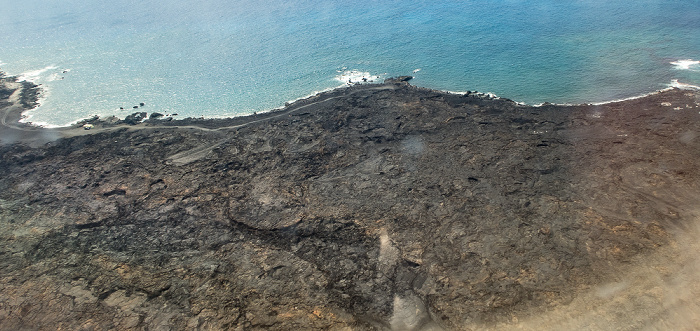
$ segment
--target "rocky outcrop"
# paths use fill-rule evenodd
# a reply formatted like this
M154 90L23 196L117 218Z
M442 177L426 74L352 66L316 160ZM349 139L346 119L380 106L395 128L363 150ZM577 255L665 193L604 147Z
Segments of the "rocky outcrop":
M400 76L398 77L392 77L385 79L385 83L390 84L402 83L406 83L414 78L413 76Z
M147 119L147 113L145 112L137 112L132 114L125 117L124 122L125 123L130 125L134 125L139 123L145 119L146 117ZM136 105L134 108L138 108Z
M168 122L161 125L142 123L127 129L95 129L34 148L18 143L0 146L0 266L0 329L209 329L456 330L519 327L532 316L548 316L562 307L572 307L567 322L590 312L586 295L602 284L624 281L622 270L637 270L639 258L657 256L668 263L678 256L677 244L695 225L699 178L698 94L675 90L631 101L598 106L546 106L537 108L477 95L453 95L397 83L341 89L289 107L284 111L228 121L192 122ZM644 315L618 307L602 322L635 325L663 315L667 292L639 289ZM537 325L542 328L568 325L554 318Z

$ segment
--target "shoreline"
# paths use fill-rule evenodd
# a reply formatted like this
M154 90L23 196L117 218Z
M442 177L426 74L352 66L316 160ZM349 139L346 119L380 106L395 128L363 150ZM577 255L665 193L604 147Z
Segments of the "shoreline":
M178 119L172 116L150 117L148 112L136 111L122 119L113 115L105 118L94 116L78 120L67 126L47 126L25 121L24 113L38 108L43 97L42 86L26 80L18 81L19 76L8 76L0 71L0 89L13 90L22 96L9 105L1 108L3 129L22 132L20 140L25 140L34 145L54 140L58 137L69 137L117 130L121 128L135 129L176 128L197 128L208 131L234 129L271 118L287 115L305 107L332 99L338 98L366 90L381 89L394 89L401 85L429 92L491 100L499 100L512 103L520 107L540 108L546 106L569 107L601 106L641 99L675 90L700 90L699 86L681 83L674 79L668 87L636 96L602 102L574 104L545 102L540 104L530 105L499 96L493 93L473 91L460 92L432 89L409 84L413 76L403 76L386 78L383 83L365 83L357 82L328 89L286 102L285 105L262 112L238 116L206 117L197 118L193 117ZM83 130L86 124L92 125L97 129ZM135 116L141 119L136 122L130 122L129 118Z
M311 102L322 101L328 98L340 97L344 94L353 93L366 89L373 89L395 84L390 77L387 82L381 83L355 83L352 85L342 85L324 90L315 92L306 96L298 98L285 102L285 105L266 110L238 116L229 116L225 115L209 117L187 117L179 119L172 117L178 114L158 118L159 123L165 123L165 121L171 121L176 123L191 122L225 121L229 120L253 118L255 119L271 115L276 115L280 112L294 111L298 107L306 106ZM117 118L123 120L115 115L111 115L103 118L95 115L75 120L69 124L60 126L48 125L29 121L25 121L24 112L36 110L41 104L43 87L30 81L21 81L16 84L25 84L24 90L29 89L36 97L32 100L33 106L25 106L21 108L21 112L17 113L18 106L15 106L11 114L6 115L18 119L10 121L12 124L28 128L52 130L60 131L69 130L86 123L98 122L104 124L108 123L105 121L111 118ZM6 76L5 79L10 79L17 78L17 76ZM126 116L143 112L135 109L133 113ZM9 88L9 86L0 86L0 88ZM151 115L153 112L144 112ZM3 80L0 84L5 84ZM148 117L143 120L149 120Z
M282 105L257 111L252 111L238 115L217 115L197 117L187 117L187 119L222 119L236 117L243 117L261 113L273 112L282 110L290 104L317 96L321 94L356 86L365 85L383 85L381 81L393 78L380 78L387 74L379 75L372 75L367 72L363 72L356 70L346 70L334 79L342 84L312 92L301 97L295 98L285 101ZM59 68L56 66L52 65L41 69L7 76L27 83L36 85L39 97L36 101L36 107L25 109L19 122L28 125L50 129L57 129L69 127L99 115L92 115L82 118L77 119L64 125L58 125L31 121L32 116L26 116L25 112L37 111L41 106L43 101L49 98L48 92L48 88L36 82L38 75L44 71ZM102 117L117 117L115 114ZM71 71L71 69L64 69L64 73Z
M522 106L540 107L544 105L569 106L602 105L637 99L667 91L674 88L681 89L700 89L700 86L682 83L675 79L668 84L668 87L628 97L598 102L566 103L560 103L544 102L536 104L530 104L497 95L491 92L465 91L457 91L433 89L425 87L419 87L438 92L460 95L478 95L485 98L508 100ZM204 116L199 118L195 117L189 117L181 119L176 119L172 117L174 121L191 120L214 120L235 118L253 116L261 114L285 111L287 107L306 100L316 98L328 93L333 93L337 91L364 85L383 85L387 83L368 82L364 83L357 78L350 86L348 83L318 91L315 91L305 96L287 101L283 105L265 110L237 116L222 115ZM43 92L44 88L30 80L25 80L19 82L35 85L35 93L39 96L34 102L34 107L24 109L17 122L21 124L48 129L56 129L60 130L73 127L79 123L83 123L92 119L96 115L83 118L77 119L66 125L53 125L49 124L32 122L30 117L25 116L26 112L37 110L41 105L41 101L47 97ZM21 75L16 75L12 76L4 76L11 78L18 79L22 77ZM414 77L408 76L401 76L409 80ZM118 117L115 115L110 115L104 118ZM390 80L395 78L387 78L384 80Z
M478 93L452 94L392 81L337 90L290 104L280 111L235 118L174 120L95 120L91 131L77 126L60 130L11 124L20 109L17 84L11 98L1 98L3 112L0 195L0 284L7 295L0 298L0 318L7 329L93 326L100 328L149 328L166 322L176 327L207 325L214 329L328 329L332 328L460 330L620 329L643 325L675 325L677 330L696 320L675 318L677 305L700 305L700 284L688 266L700 266L698 241L698 201L700 194L700 91L674 89L637 99L602 105L532 107Z
M408 82L414 77L408 76L388 78L382 83L360 83L332 88L293 100L280 107L275 108L268 111L238 116L206 117L198 118L190 117L178 119L171 116L167 117L150 118L148 113L137 111L123 118L119 118L113 115L105 118L95 116L79 120L69 125L64 126L48 127L29 122L24 122L24 113L40 106L42 87L29 81L17 81L18 76L1 76L0 88L15 89L14 93L19 93L22 97L1 108L2 114L2 130L16 131L16 137L9 139L10 142L25 141L34 146L62 138L94 134L125 129L129 130L166 128L171 129L197 129L207 131L217 131L234 130L241 127L273 118L289 115L301 109L331 100L370 90L395 89L401 86L430 93L474 98L486 100L497 100L514 104L519 107L541 108L546 106L569 107L601 106L642 99L676 90L700 90L698 86L680 83L676 80L666 88L633 97L598 103L566 104L545 103L534 105L525 104L487 92L470 91L460 92L438 90L412 85ZM136 115L139 120L133 123L129 118ZM90 130L85 130L84 125L92 125ZM14 86L7 85L7 80ZM0 140L0 144L6 143Z
M503 98L496 94L491 92L486 92L468 91L464 92L445 90L435 90L441 92L461 95L472 94L472 93L497 99L509 100L514 102L519 105L534 107L540 107L544 105L563 106L584 106L593 105L597 106L633 100L650 96L669 91L674 89L685 90L700 90L700 86L689 84L681 83L675 78L666 88L658 89L650 92L624 98L609 100L610 101L574 103L560 103L544 102L536 104L529 104L507 98Z
M412 77L406 76L385 79L384 83L357 83L347 86L340 86L316 93L303 98L299 98L283 106L266 111L245 115L229 117L208 117L198 118L190 117L179 119L172 117L164 117L150 118L147 112L137 111L123 118L112 116L102 118L95 116L79 120L71 125L54 127L48 127L22 121L24 112L35 109L41 99L41 86L27 81L15 82L18 86L11 87L6 84L6 80L14 80L16 76L1 77L0 88L9 89L14 89L14 93L27 93L26 104L20 104L18 100L13 101L8 105L0 108L2 119L0 132L4 131L15 132L17 137L10 138L10 143L26 141L34 147L57 139L115 131L123 129L132 130L153 129L197 129L205 131L219 131L234 130L244 126L283 116L287 116L299 111L333 99L341 98L366 91L381 90L392 90L402 86L408 86L415 89L432 90L411 85L407 83ZM473 95L479 98L488 97L477 93ZM134 122L128 118L136 116L138 120ZM84 125L92 125L91 129L86 130ZM0 145L4 143L0 138Z

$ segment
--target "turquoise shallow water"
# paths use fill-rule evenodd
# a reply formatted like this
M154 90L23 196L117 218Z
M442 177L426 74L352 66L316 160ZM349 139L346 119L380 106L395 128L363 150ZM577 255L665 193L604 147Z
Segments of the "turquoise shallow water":
M46 92L40 108L29 113L32 122L61 126L93 114L125 116L134 110L130 107L144 101L146 111L210 117L238 115L281 107L284 102L341 85L349 78L415 75L415 85L450 91L479 90L530 104L546 102L565 103L601 102L644 94L667 87L673 80L700 86L700 4L696 1L563 1L549 0L523 1L337 1L299 0L254 2L246 1L123 1L70 0L55 2L28 0L20 2L0 0L0 70L41 83Z

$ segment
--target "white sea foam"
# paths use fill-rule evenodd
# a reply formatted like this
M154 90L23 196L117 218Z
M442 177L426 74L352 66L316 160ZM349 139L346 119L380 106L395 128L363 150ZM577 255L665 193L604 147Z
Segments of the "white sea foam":
M31 121L32 113L40 108L40 106L38 107L22 113L23 118L18 121L21 123L30 123L34 125L39 126L46 128L59 128L71 126L83 120L89 119L95 116L106 117L106 115L95 114L76 119L71 120L71 121L60 124L53 124L48 122L40 121Z
M58 128L65 127L69 126L74 123L79 121L81 120L77 120L71 123L63 125L49 124L48 122L36 121L31 121L27 119L29 118L24 118L19 121L21 123L30 123L33 125L45 128Z
M377 75L373 75L368 72L364 72L357 70L347 70L336 76L335 79L345 84L350 84L350 85L354 84L371 83L377 83L381 82L381 76Z
M417 72L421 71L421 68L416 68L418 69L414 69L413 72L413 73L417 73Z
M29 123L40 126L48 128L54 128L58 127L67 126L71 124L59 125L55 125L44 122L38 121L32 121L32 118L35 113L40 110L41 106L50 95L51 91L47 86L42 86L41 92L37 100L38 106L29 110L22 112L22 118L18 121L21 123Z
M284 105L270 109L262 110L245 110L241 111L234 115L228 114L209 116L207 117L214 118L230 118L230 117L250 115L275 111L281 110L290 105L298 101L307 99L312 98L319 95L323 93L329 92L339 88L343 88L347 86L347 84L343 84L343 85L336 87L327 88L322 90L318 90L305 96L293 99L286 101Z
M700 89L700 86L693 85L679 82L677 79L675 79L668 85L671 87L682 89Z
M301 100L303 100L311 98L323 93L328 92L329 92L336 89L338 87L331 87L333 88L328 88L323 90L315 91L312 93L305 96L290 100L286 102L285 101L285 106ZM280 107L275 109L275 110L282 109L285 107Z
M27 110L22 112L22 118L18 121L21 123L30 123L34 125L39 126L46 128L57 128L70 126L82 120L87 119L92 117L93 115L88 116L81 118L71 120L71 121L60 124L51 123L43 121L38 121L32 119L36 113L41 112L43 106L45 109L45 101L50 98L51 94L51 88L46 85L42 85L40 94L37 101L38 105L37 107Z
M72 125L84 119L92 117L92 116L73 120L73 121L61 124L51 124L48 122L33 120L34 115L42 110L42 106L44 106L47 99L49 99L51 94L51 84L41 84L63 79L62 75L71 71L71 69L66 69L58 70L57 66L51 65L41 69L28 71L20 74L16 76L19 81L27 81L41 85L41 92L37 100L38 106L32 109L23 112L22 117L18 122L25 123L31 123L31 124L47 128L58 128Z
M52 73L52 74L48 76L45 80L48 81L52 81L59 80L63 77L59 74L57 73Z
M691 89L700 89L700 86L693 85L684 83L680 83L676 78L670 82L672 83L667 84L668 87L648 93L630 97L600 102L591 103L573 104L566 104L558 103L553 105L567 106L584 105L602 105L633 100L640 99L645 97L650 96L669 91L675 88L688 90ZM546 104L553 104L551 103L543 103L539 104L533 105L534 107L538 107L542 106Z
M17 76L18 80L21 81L25 81L36 82L44 78L43 75L48 72L52 70L58 69L58 67L51 65L53 66L48 66L42 69L34 70L25 72L18 75ZM51 80L49 75L49 77L45 77L50 80Z
M626 98L616 99L608 101L592 103L588 103L591 105L603 105L613 103L622 102L631 100L640 99L649 96L654 95L671 90L673 87L668 86L670 87L648 93L636 96L634 96Z
M638 99L672 90L673 88L679 86L674 86L672 81L672 83L668 85L669 87L648 93L630 97L599 102L589 103L581 103L577 104L573 103L551 103L547 102L538 104L531 105L534 107L540 107L545 105L568 106L591 105L596 105L596 106L614 103L628 101ZM691 85L679 83L679 84L683 85L694 86ZM524 104L525 103L517 102L520 104ZM676 82L678 80L673 80Z
M308 99L333 90L346 87L349 85L373 83L380 83L383 81L382 76L386 76L387 72L381 75L373 75L368 72L362 72L358 70L346 70L348 67L342 67L341 70L337 70L340 75L335 76L335 80L342 82L343 84L336 87L332 87L321 90L314 91L313 93L294 99L286 101L284 106L277 107L270 110L242 112L247 114L260 113L284 109L288 105L292 104L298 101Z
M683 70L687 70L698 71L700 67L700 61L698 61L690 59L686 59L684 60L679 60L671 62L670 63L670 64L675 66L677 68L675 69Z
M491 99L501 99L501 97L500 97L494 93L490 92L486 92L470 91L457 91L441 90L439 91L444 92L452 94L465 95L467 94L479 96L483 97L487 97Z

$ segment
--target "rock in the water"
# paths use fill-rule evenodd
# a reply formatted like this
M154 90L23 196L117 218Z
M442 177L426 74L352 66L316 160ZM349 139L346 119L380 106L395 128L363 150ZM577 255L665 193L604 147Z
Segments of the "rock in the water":
M412 76L401 76L397 77L393 77L385 79L385 83L393 84L396 83L405 83L409 81L415 77Z

